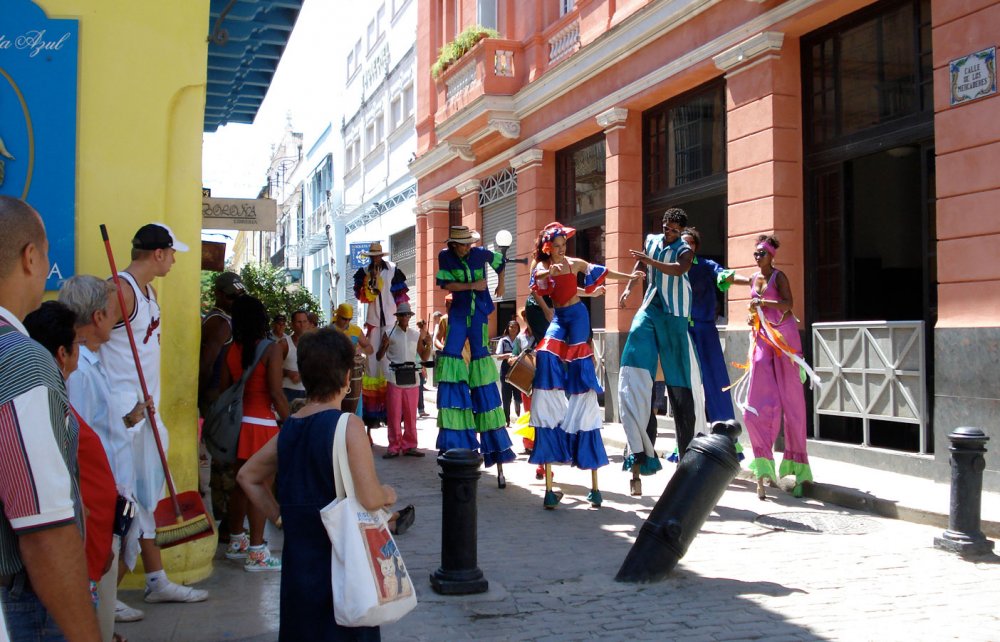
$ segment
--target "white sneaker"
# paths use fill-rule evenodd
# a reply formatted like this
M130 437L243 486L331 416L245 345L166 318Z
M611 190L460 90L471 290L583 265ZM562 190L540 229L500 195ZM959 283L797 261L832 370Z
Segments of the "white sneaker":
M179 585L168 581L163 587L156 591L152 591L147 587L144 600L149 603L176 602L184 602L188 603L205 601L208 596L207 591L196 589L192 587Z
M119 600L116 600L115 611L115 622L134 622L142 620L144 617L144 611L131 607Z
M245 532L238 535L231 535L230 540L225 555L228 560L246 559L250 543L248 534Z

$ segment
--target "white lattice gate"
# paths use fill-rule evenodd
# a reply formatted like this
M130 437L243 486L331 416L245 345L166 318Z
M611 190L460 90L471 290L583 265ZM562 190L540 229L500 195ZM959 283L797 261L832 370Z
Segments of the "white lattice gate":
M863 427L863 445L870 446L870 420L878 420L919 425L919 453L928 453L928 432L926 402L926 365L923 321L883 321L869 322L816 323L812 327L814 368L824 382L814 397L814 422L816 438L822 438L819 417L825 415L861 418Z

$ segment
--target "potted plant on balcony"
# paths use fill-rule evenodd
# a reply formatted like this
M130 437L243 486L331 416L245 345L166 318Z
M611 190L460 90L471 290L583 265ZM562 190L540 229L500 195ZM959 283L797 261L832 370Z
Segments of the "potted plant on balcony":
M437 60L431 67L431 74L436 79L447 69L474 47L481 40L487 38L499 38L500 34L494 29L484 27L480 25L471 25L458 34L454 40L444 45L441 49Z

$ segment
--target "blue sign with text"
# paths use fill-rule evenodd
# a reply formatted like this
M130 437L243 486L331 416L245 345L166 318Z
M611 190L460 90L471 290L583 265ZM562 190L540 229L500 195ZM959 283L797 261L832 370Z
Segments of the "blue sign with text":
M360 256L364 253L367 253L371 246L371 242L363 242L361 243L350 243L350 254L351 268L356 270L357 269L367 267L370 262L370 258L367 256Z
M61 281L75 273L76 185L78 40L78 19L49 19L43 10L29 0L4 0L3 18L0 22L0 194L20 198L32 205L43 218L48 236L51 269L46 284L48 290L57 290Z

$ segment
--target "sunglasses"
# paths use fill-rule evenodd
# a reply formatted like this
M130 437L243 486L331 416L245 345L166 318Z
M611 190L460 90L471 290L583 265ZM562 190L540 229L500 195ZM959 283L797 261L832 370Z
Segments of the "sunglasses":
M758 250L753 253L753 258L757 259L761 258L767 255L767 252L763 250Z
M338 316L339 321L340 320L347 321L351 321L353 317Z

